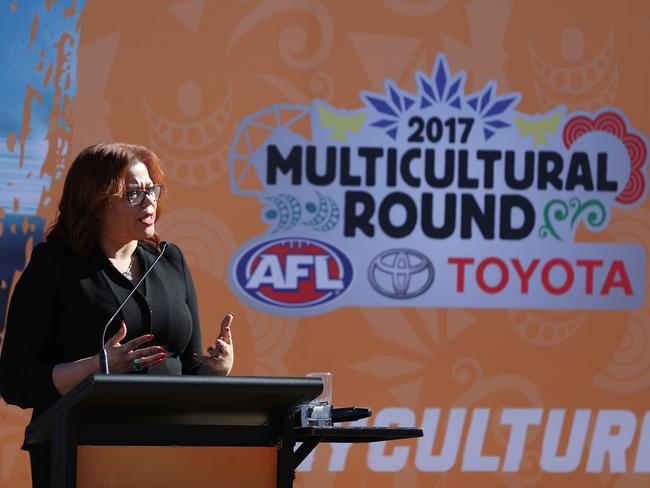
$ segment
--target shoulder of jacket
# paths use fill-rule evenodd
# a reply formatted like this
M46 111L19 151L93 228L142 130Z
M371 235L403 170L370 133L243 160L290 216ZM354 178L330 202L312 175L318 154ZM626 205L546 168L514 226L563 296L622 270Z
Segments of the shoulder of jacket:
M182 267L184 260L183 255L181 251L178 246L172 243L167 242L166 249L165 247L163 260L170 262L174 264ZM144 244L140 244L143 251L149 255L152 260L158 257L159 252Z
M33 248L30 260L38 262L42 261L49 262L61 261L67 258L71 257L71 252L68 247L63 241L45 241L38 244Z
M184 257L182 252L178 246L170 242L167 242L167 247L165 251L166 257L170 260L183 266L184 261Z
M29 269L31 273L36 273L51 277L59 277L74 257L66 243L59 241L47 241L37 244L33 249L25 271Z

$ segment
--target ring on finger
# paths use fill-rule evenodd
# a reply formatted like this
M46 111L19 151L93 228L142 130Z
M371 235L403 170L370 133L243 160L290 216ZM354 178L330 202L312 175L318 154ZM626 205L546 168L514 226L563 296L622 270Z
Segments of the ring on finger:
M135 358L132 363L132 368L134 372L139 372L143 370L144 369L140 358Z

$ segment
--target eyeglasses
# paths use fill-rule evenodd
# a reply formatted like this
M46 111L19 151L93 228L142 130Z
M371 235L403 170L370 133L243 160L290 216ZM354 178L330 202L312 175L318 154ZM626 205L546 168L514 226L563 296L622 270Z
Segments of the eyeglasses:
M130 206L139 206L144 202L145 196L152 197L153 195L153 199L157 201L161 195L162 189L162 185L154 185L147 188L128 191L124 194Z

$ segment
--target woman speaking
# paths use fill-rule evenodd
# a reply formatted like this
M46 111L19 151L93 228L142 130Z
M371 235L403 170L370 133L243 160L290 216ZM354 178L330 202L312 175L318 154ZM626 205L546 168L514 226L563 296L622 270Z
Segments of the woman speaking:
M141 278L155 264L138 288L109 325L104 346L110 372L163 375L200 374L228 375L233 366L234 354L230 327L233 317L230 313L223 319L219 336L203 355L196 295L189 269L179 248L172 244L162 245L154 224L160 216L165 195L164 174L158 157L143 146L118 143L92 145L77 156L67 174L56 220L47 232L46 242L35 246L29 263L15 287L9 307L0 364L0 392L7 403L34 409L32 420L87 376L100 372L99 350L104 327ZM49 445L30 449L33 486L49 486L50 455Z

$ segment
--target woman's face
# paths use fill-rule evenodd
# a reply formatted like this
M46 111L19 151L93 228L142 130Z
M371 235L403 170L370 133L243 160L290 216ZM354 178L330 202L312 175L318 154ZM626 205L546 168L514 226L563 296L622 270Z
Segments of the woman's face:
M144 200L140 205L131 206L125 196L117 196L113 197L104 215L102 229L102 238L121 244L135 240L140 240L152 237L155 231L155 225L157 202L153 194L145 194ZM144 163L136 162L128 167L125 177L126 192L142 189L143 190L151 187L155 184L151 179Z

